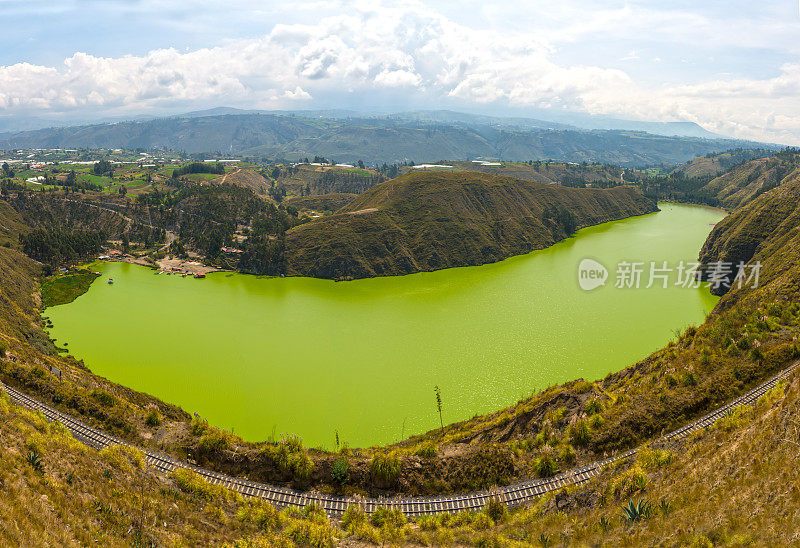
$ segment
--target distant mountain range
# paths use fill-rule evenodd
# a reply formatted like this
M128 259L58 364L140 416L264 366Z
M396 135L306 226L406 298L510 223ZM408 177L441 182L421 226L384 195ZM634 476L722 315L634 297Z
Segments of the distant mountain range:
M504 118L445 111L421 111L369 116L349 111L245 111L223 107L171 117L0 133L0 149L55 148L164 148L192 153L211 152L291 160L319 156L346 162L388 163L408 161L463 160L494 158L509 161L554 159L577 162L601 162L633 167L658 164L678 164L700 155L736 148L754 148L768 146L760 143L719 138L693 124L662 124L630 122L640 127L605 130L580 128L566 124L530 118Z

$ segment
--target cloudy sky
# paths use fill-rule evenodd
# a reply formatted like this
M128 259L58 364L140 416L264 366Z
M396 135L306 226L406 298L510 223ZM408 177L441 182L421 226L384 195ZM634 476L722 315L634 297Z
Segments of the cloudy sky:
M324 1L296 3L263 1L151 0L92 1L88 0L0 0L0 116L64 117L90 119L180 112L217 106L268 109L342 108L377 111L441 108L496 114L539 115L544 111L575 111L627 119L695 122L709 130L737 137L800 145L800 17L797 0L756 2L733 0L610 1L554 0L511 2L444 0L434 2Z

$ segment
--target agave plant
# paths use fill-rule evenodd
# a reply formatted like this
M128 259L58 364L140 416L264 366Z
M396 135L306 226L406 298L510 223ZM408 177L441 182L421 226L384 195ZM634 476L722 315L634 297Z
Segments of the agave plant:
M641 498L640 497L636 503L631 498L627 505L622 505L622 510L623 516L629 523L633 523L649 517L651 510L651 503Z
M551 543L550 537L544 533L541 533L539 538L539 542L542 547L543 548L549 548L549 547Z
M34 450L29 450L26 459L28 463L36 472L43 473L44 471L44 466L42 461L38 453Z
M672 508L670 502L664 499L663 498L660 502L660 508L661 512L665 515L669 514Z
M604 533L608 531L611 527L611 523L609 519L608 519L604 516L602 516L599 521L599 526L600 528Z

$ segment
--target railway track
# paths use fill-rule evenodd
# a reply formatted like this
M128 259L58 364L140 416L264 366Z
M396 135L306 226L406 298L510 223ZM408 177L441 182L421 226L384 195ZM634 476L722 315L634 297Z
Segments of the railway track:
M340 517L350 504L360 504L369 514L381 506L400 510L409 517L449 512L476 511L482 509L491 498L498 498L511 508L521 506L546 493L572 485L581 485L601 473L604 467L614 462L634 456L638 452L637 448L564 472L550 478L528 480L495 490L434 497L352 499L310 492L300 492L287 488L260 483L233 477L178 461L154 451L138 448L143 452L148 465L158 472L167 474L178 468L191 470L213 484L222 485L245 496L263 499L278 507L304 507L312 503L319 504L331 517ZM71 432L74 438L91 447L100 449L114 445L131 445L90 426L35 399L18 390L0 382L0 388L4 388L15 403L34 411L40 411L48 420L60 422ZM781 380L789 376L798 366L798 361L767 381L706 415L656 439L656 443L683 438L698 430L706 428L737 407L754 403Z

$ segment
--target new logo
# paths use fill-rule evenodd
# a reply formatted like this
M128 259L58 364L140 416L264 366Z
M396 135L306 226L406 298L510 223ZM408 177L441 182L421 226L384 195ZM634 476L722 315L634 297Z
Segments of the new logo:
M604 285L608 277L608 270L600 263L592 259L586 258L581 261L578 268L578 281L582 290L590 291Z

